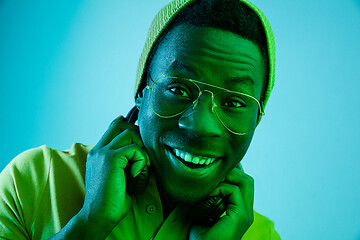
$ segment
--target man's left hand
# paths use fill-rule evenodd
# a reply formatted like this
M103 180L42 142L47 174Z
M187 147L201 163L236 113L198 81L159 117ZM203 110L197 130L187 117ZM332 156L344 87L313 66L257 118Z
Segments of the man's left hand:
M227 204L226 215L220 218L220 220L211 227L197 226L199 225L192 226L189 237L190 240L198 240L227 239L225 240L241 239L242 237L253 222L254 218L253 210L254 192L254 179L238 168L234 168L225 178L225 182L221 182L214 191L210 193L210 196L214 196L221 195L227 198Z

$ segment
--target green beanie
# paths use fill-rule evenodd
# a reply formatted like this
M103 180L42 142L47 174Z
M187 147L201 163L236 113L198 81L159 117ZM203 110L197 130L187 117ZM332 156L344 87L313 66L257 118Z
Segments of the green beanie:
M147 38L141 55L139 61L137 69L136 77L135 90L135 99L136 99L139 88L144 72L147 60L150 54L152 48L157 40L161 34L169 24L174 17L183 9L190 4L197 0L173 0L167 5L163 8L160 11L155 17L152 23L148 32ZM268 58L269 69L267 89L265 90L264 97L264 109L274 86L275 76L275 41L273 33L270 24L265 16L259 8L252 3L247 0L238 0L242 2L255 12L260 19L264 27L266 36L268 49Z

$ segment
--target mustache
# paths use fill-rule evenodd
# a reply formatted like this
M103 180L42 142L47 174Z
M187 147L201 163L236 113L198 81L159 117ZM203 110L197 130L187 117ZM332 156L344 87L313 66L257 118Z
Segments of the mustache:
M161 142L162 143L171 147L176 148L184 149L188 150L192 152L202 152L211 153L214 155L223 155L230 146L226 146L227 141L220 137L199 137L191 135L187 135L183 133L168 133L162 137Z

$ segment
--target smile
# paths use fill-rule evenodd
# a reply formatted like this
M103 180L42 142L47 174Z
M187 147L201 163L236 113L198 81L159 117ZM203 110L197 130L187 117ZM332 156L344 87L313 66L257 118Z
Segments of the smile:
M174 148L171 150L173 150L176 156L189 163L191 163L199 165L208 165L214 162L215 158L206 157L204 156L200 156L194 155L188 152L183 151L179 149Z
M181 175L181 178L185 178L193 180L198 180L202 178L207 178L211 175L216 174L217 170L222 162L222 158L219 157L217 158L210 156L203 156L192 154L183 150L167 146L165 149L165 153L170 161L169 160L170 165L177 175Z

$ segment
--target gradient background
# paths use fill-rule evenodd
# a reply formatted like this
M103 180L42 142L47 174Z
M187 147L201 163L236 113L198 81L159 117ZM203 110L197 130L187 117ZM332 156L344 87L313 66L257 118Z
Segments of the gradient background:
M255 178L255 209L275 221L277 229L283 239L301 240L308 239L360 239L360 140L360 109L358 104L360 83L360 1L310 0L297 1L279 0L265 1L253 0L265 13L272 24L277 44L277 73L275 89L265 110L266 114L257 130L252 144L243 162L244 170ZM0 171L4 168L11 159L24 150L44 144L60 149L68 149L74 141L90 145L98 141L112 120L120 114L125 115L133 105L133 88L137 64L151 20L159 9L169 0L146 0L60 1L20 1L0 0L0 115Z

